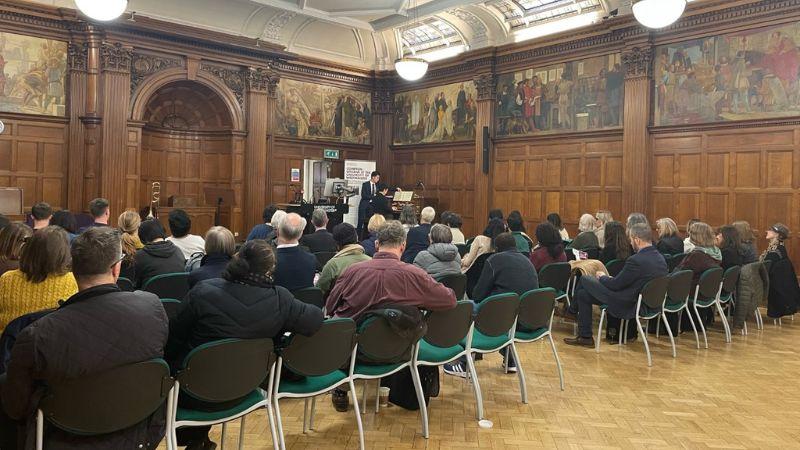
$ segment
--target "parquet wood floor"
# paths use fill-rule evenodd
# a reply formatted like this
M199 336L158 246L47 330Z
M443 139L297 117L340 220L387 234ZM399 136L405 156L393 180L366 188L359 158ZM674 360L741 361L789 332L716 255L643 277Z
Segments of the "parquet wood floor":
M709 349L696 350L692 334L683 334L678 341L678 358L672 359L668 339L651 337L654 365L649 369L641 340L622 346L601 345L601 351L566 346L560 341L571 334L572 325L553 326L566 377L566 391L560 391L554 361L547 343L541 342L519 346L527 380L530 404L521 404L517 376L502 374L500 355L489 355L477 364L485 399L485 416L495 423L492 429L480 429L475 418L475 406L471 387L462 379L442 375L441 395L430 402L430 440L422 437L418 413L391 406L364 415L367 449L504 449L555 448L564 449L701 448L730 449L753 448L800 448L800 392L798 388L800 327L800 317L794 322L784 320L780 328L767 319L763 332L751 327L749 336L733 335L733 344L726 344L720 325L709 333ZM303 401L281 401L287 445L291 450L352 449L359 448L354 413L336 413L327 396L318 400L315 430L302 434ZM267 449L272 447L265 414L250 415L246 423L246 449ZM229 424L226 445L236 449L239 422ZM220 427L213 428L212 439L219 442Z

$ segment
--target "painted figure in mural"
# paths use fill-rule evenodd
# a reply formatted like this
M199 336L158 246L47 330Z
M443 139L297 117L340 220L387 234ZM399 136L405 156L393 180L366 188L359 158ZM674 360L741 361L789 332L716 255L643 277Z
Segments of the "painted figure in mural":
M559 81L556 87L556 91L558 98L558 123L560 128L572 129L572 124L571 118L572 110L572 90L574 83L569 78L569 72L563 72Z
M606 85L608 92L608 104L610 119L610 125L616 126L620 125L620 113L622 105L622 93L624 81L624 77L622 73L621 66L617 62L614 66L612 70L608 72L607 77Z
M463 83L460 86L457 96L456 109L456 116L455 125L460 127L463 126L466 120L466 107L467 97Z

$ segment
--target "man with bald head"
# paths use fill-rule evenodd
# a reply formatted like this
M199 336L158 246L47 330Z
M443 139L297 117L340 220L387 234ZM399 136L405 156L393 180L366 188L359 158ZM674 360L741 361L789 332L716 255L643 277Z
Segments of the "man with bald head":
M275 284L283 287L290 291L295 291L303 288L312 287L317 263L316 258L311 254L299 248L299 240L306 226L306 220L296 213L288 213L277 227L277 263L274 275Z

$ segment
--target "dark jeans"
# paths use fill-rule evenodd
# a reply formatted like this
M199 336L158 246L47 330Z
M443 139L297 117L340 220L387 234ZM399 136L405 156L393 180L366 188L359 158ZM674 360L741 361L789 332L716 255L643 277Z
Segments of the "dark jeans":
M2 407L2 396L0 396L0 449L5 450L13 450L18 448L22 448L21 438L24 442L25 435L24 430L25 423L14 420L7 415ZM1 390L6 381L6 375L2 374L0 377L0 390Z
M577 315L578 329L578 336L581 337L591 338L593 336L592 331L592 323L593 305L600 305L603 303L596 299L579 284L572 302L570 306L570 312Z

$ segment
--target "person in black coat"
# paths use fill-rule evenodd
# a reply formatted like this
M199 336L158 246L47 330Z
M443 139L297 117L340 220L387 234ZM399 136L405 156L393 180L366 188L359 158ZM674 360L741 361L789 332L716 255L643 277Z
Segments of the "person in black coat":
M635 224L628 230L632 246L637 253L627 259L622 270L615 278L598 272L598 278L590 277L582 277L573 301L566 315L577 315L578 323L578 336L563 340L569 345L594 346L594 340L592 336L592 315L593 305L608 304L608 314L621 319L633 319L639 293L646 283L655 278L667 275L668 271L665 259L652 244L652 231L647 224Z
M510 233L506 232L497 236L494 241L496 252L485 261L480 277L473 291L473 300L478 303L491 296L497 294L512 292L521 295L529 291L539 288L538 275L530 259L517 250L515 237Z
M362 183L360 194L360 200L358 210L358 224L357 229L360 235L370 217L369 208L371 202L377 192L377 185L380 179L380 173L374 170L371 174L370 180Z
M624 227L620 222L612 221L605 224L603 236L604 236L604 245L600 253L600 261L606 264L613 260L624 261L633 253Z
M393 217L394 213L391 206L391 202L388 196L388 186L382 184L378 186L378 193L373 198L371 202L369 215L379 214L389 218Z
M299 301L286 289L276 285L272 278L276 262L275 252L265 240L254 240L246 243L230 262L220 278L200 282L191 289L184 301L184 306L171 324L166 357L173 370L179 370L183 360L190 351L200 345L217 340L228 338L254 339L261 338L271 338L277 341L285 332L293 332L308 336L312 335L322 326L323 314L320 308ZM178 446L204 444L209 449L208 432L211 426L204 427L182 428L178 430ZM208 410L224 409L230 406L209 404L180 394L179 405L187 407Z
M769 273L768 317L775 319L794 314L800 309L800 288L798 284L795 270L789 257L784 243L790 234L789 228L779 222L766 231L766 237L769 242L769 246L759 259L763 262L770 262Z
M134 284L136 288L141 288L147 280L157 275L184 272L186 260L181 250L169 241L165 240L166 236L162 226L157 219L150 219L141 223L138 232L140 240L145 244L144 248L136 252L135 256L134 271L135 275Z
M656 221L656 226L659 238L657 245L657 248L660 253L670 255L675 255L684 253L684 242L678 234L678 229L676 223L670 218L661 218Z
M426 207L421 211L420 218L420 225L410 229L407 234L406 247L402 255L401 261L412 264L418 253L426 249L430 243L429 236L433 221L435 217L435 210L431 207Z
M715 237L716 246L720 249L722 257L721 266L725 270L735 266L742 266L744 263L744 252L741 246L741 240L737 229L731 225L726 225L719 228Z
M290 213L279 223L276 256L277 261L274 273L274 281L276 285L282 286L290 291L294 291L312 286L318 263L315 256L300 248L299 239L306 225L306 220L295 213Z
M235 252L235 240L233 235L226 227L216 226L209 229L205 236L205 255L200 262L200 266L191 272L189 276L188 283L190 288L199 282L208 279L219 278L222 274Z
M311 253L330 252L334 253L338 251L338 246L331 233L327 230L328 218L326 212L321 209L315 209L312 214L312 223L315 227L315 232L304 236L300 239L300 244L308 248Z

